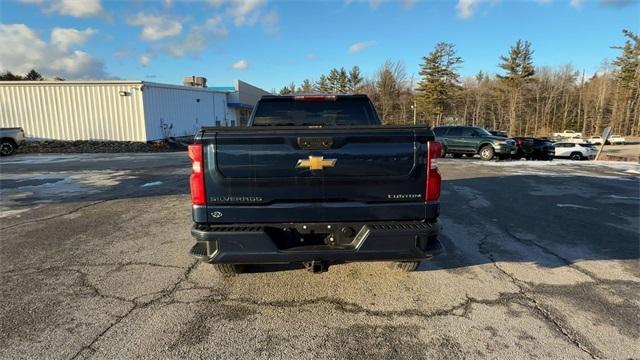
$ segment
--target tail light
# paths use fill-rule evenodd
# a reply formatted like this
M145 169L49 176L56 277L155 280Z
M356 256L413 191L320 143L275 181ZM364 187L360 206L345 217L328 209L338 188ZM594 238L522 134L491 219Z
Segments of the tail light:
M427 142L426 185L425 194L425 201L436 201L439 199L441 190L441 176L437 164L437 158L442 155L443 148L441 143L434 141Z
M190 177L190 187L192 202L193 205L206 205L206 200L204 180L203 169L203 149L202 144L193 144L188 146L188 155L192 162L192 173Z

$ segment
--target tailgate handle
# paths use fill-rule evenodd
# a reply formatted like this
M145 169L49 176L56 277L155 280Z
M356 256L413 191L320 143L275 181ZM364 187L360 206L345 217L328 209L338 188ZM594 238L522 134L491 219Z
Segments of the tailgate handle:
M302 149L312 150L315 149L328 149L332 147L333 143L333 139L329 137L298 137L297 142L298 146Z

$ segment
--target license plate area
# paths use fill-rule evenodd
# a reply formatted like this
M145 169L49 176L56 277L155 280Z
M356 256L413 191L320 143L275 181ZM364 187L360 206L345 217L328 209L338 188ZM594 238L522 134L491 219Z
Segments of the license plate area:
M362 224L354 225L310 224L292 224L287 226L277 227L265 227L265 231L280 250L298 250L323 249L340 250L338 249L350 250L354 249L354 241L356 234L360 231Z

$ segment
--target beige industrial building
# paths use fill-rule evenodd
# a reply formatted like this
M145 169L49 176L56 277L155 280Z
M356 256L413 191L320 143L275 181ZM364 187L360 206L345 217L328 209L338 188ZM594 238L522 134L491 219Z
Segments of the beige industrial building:
M206 88L206 78L203 82L196 80L189 86L164 84L142 81L16 81L0 82L0 127L23 127L29 139L80 140L150 141L174 137L191 136L202 126L240 126L246 124L246 120L256 102L266 91L238 80L234 87Z

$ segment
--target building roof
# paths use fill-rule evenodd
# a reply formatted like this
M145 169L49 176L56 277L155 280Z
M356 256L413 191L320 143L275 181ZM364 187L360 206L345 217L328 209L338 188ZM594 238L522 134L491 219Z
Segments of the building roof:
M5 85L37 86L55 86L76 85L74 86L82 85L89 86L112 85L132 85L145 86L183 90L223 93L228 93L229 91L225 91L214 88L204 88L170 84L159 83L136 80L70 80L58 81L46 80L44 81L1 81L0 86ZM238 91L234 89L231 91Z

